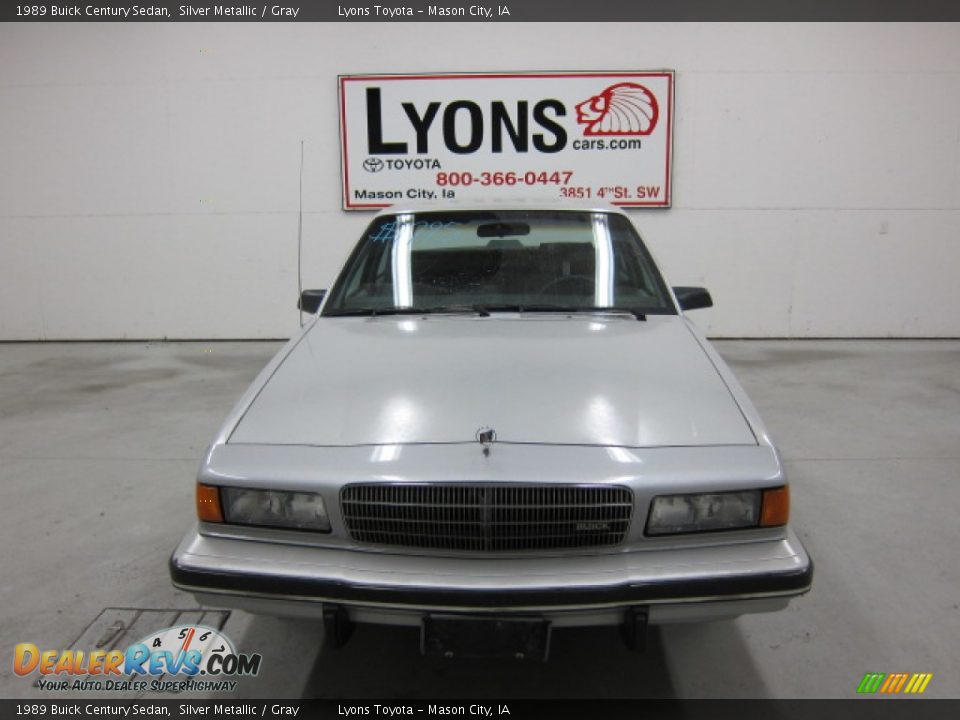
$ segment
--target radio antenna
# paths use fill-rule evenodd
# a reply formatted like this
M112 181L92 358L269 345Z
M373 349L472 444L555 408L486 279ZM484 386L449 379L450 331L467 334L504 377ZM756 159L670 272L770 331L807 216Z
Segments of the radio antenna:
M304 157L304 142L301 138L301 147L299 177L299 199L298 216L297 255L298 293L297 300L298 306L299 324L302 329L303 326L303 311L301 306L302 300L302 229L303 207L302 196Z

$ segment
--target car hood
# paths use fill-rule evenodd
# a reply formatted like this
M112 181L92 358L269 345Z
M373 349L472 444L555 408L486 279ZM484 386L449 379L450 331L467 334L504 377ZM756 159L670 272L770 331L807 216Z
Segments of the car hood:
M757 442L737 403L702 347L680 316L651 316L645 323L624 315L526 315L333 318L321 317L296 345L256 395L229 438L230 443L283 444L325 446L475 442L480 427L494 428L497 442L636 447L716 445L753 445Z

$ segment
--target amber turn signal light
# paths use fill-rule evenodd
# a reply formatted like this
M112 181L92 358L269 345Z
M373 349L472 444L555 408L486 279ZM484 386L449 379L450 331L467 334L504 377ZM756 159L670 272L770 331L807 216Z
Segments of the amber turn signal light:
M784 486L779 488L764 490L762 497L761 516L759 526L764 527L781 526L787 524L789 517L790 499L789 486Z
M196 486L196 506L198 518L202 521L219 523L223 522L223 515L220 503L219 488L198 483Z

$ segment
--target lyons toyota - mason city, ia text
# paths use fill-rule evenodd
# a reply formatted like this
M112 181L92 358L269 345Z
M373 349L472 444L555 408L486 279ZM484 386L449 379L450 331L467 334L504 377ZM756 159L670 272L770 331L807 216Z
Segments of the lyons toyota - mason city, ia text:
M509 6L501 5L494 7L475 5L467 7L457 6L453 7L433 5L429 5L425 11L420 9L416 10L408 6L384 6L378 5L358 7L346 7L338 5L338 16L347 18L372 17L394 18L404 16L425 15L431 17L464 17L468 16L478 18L509 17L510 13Z

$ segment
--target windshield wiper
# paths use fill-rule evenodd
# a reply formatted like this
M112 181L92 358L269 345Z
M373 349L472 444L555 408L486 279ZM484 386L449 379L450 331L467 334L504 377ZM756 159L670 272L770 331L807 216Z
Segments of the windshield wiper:
M582 308L582 310L586 311L606 313L624 313L632 315L637 321L646 321L647 318L644 312L636 308L611 306L609 307L600 307Z
M529 304L487 304L482 307L491 312L510 312L527 313L549 312L568 313L622 313L631 315L639 321L646 321L646 316L642 311L635 308L619 307L598 307L590 306L533 303Z
M462 314L467 313L476 314L482 317L486 317L490 314L483 305L451 305L449 306L421 307L395 307L373 308L345 308L329 310L324 315L341 317L350 316L366 316L409 315L442 314Z
M646 321L646 316L640 309L624 307L602 307L538 303L524 304L514 304L498 303L494 304L453 305L425 307L346 308L329 310L323 313L328 316L366 316L448 314L475 314L481 317L488 317L493 312L542 313L552 312L559 313L603 313L610 314L617 313L628 314L640 321Z
M479 304L473 304L469 305L458 305L440 306L427 310L431 313L460 313L474 313L482 317L489 317L490 313L486 306Z

